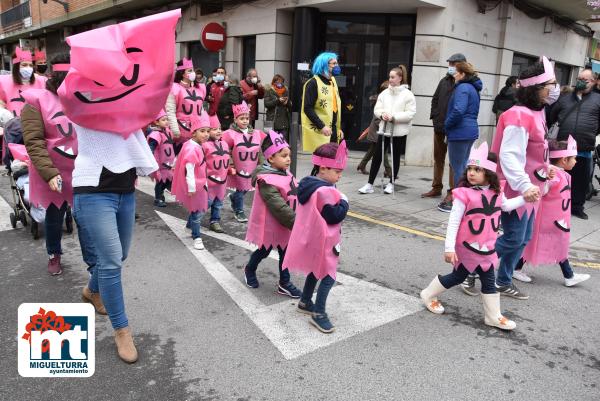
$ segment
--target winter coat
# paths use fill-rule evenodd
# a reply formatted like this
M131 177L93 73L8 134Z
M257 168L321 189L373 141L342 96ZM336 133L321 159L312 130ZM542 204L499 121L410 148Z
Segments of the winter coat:
M262 181L259 181L259 193L266 206L269 211L281 225L291 230L295 220L295 212L287 203L277 188ZM263 164L259 164L252 175L252 185L255 186L258 179L258 174L275 174L285 176L287 175L286 171L277 170Z
M478 121L477 121L480 103L480 97L479 93L482 89L482 82L478 77L474 76L465 80L459 81L456 85L449 102L445 123L445 130L448 141L473 140L477 139L479 135Z
M454 89L454 78L448 74L440 80L432 99L431 106L430 119L432 120L435 132L442 133L446 132L444 127L448 106L449 100Z
M593 91L583 96L581 101L574 93L564 93L553 106L548 118L548 125L549 127L557 121L560 121L560 129L558 135L558 140L567 140L568 136L572 134L577 143L578 151L594 151L596 137L600 132L600 94ZM567 115L570 109L579 102L579 106Z
M47 182L60 173L53 163L46 148L46 143L44 122L41 112L30 105L26 104L21 113L21 120L27 129L23 129L23 141L28 144L28 153L32 162L42 179Z
M496 114L501 113L507 110L517 103L516 96L516 89L511 86L504 86L500 91L496 97L495 97L492 109L493 113Z
M414 95L409 89L408 85L402 85L395 87L389 87L379 94L374 110L374 116L381 119L384 112L393 116L393 136L406 136L410 130L412 120L416 113L416 103ZM381 120L380 125L380 130L384 130L385 122Z
M251 106L250 111L250 121L256 121L258 114L258 99L263 99L265 93L263 85L247 83L247 80L240 80L240 86L243 93L243 98L247 104ZM258 92L256 95L249 93L255 90Z
M225 91L220 99L217 111L217 115L221 123L222 129L229 129L229 126L234 122L232 106L233 105L241 104L243 100L243 96L242 89L238 86L229 86Z
M282 130L288 130L290 123L290 114L292 106L288 88L286 87L282 97L287 97L288 101L286 105L284 105L279 101L279 97L272 87L266 88L264 99L264 104L266 111L266 121L273 121L273 128L275 131Z

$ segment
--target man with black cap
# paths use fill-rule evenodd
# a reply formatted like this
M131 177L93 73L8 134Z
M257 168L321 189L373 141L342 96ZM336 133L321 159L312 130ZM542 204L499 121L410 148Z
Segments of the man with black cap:
M466 61L466 57L460 53L455 53L447 59L448 65L448 71L444 78L441 79L432 98L430 118L433 122L434 132L434 170L432 188L429 192L423 193L421 197L437 197L441 196L443 186L442 182L447 150L447 145L445 141L445 130L444 126L447 112L448 103L454 89L454 83L455 64L462 61ZM438 206L439 210L450 212L452 204L451 190L454 184L452 171L450 169L449 178L449 187L446 196Z

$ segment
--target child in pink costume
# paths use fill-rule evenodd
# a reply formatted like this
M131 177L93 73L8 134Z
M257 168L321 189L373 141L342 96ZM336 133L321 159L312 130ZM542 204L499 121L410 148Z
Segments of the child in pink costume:
M312 315L310 323L323 333L330 333L334 331L334 326L330 321L325 310L327 297L335 282L337 266L339 261L341 230L341 224L345 217L349 208L347 197L334 186L340 179L347 162L347 148L344 140L339 145L334 143L323 144L314 151L312 158L314 167L311 175L302 179L299 184L298 193L297 217L290 238L283 265L284 269L301 272L308 276L297 308L298 312ZM316 303L311 302L317 280L321 280L317 293Z
M191 228L194 248L198 250L205 250L200 234L200 225L202 218L208 207L208 189L206 167L206 160L202 144L208 140L210 131L210 124L208 115L205 111L199 119L192 119L192 138L184 143L176 161L172 187L177 201L181 202L186 209L190 212L186 227Z
M210 135L209 140L202 145L205 153L207 164L208 192L208 206L210 209L210 230L219 233L223 233L224 231L220 223L220 215L226 190L227 175L229 170L230 162L229 146L222 139L222 133L220 123L217 115L209 116L210 124Z
M279 279L277 289L277 293L294 298L299 298L302 292L291 283L289 270L282 270L285 253L295 218L295 209L297 201L297 192L296 181L293 175L288 171L291 160L291 155L288 143L280 133L270 131L267 137L263 140L262 149L266 161L256 169L252 181L256 188L246 236L246 240L258 246L257 250L253 252L248 263L245 268L245 281L250 288L259 288L259 283L256 276L256 271L260 262L268 256L272 249L276 248L279 254Z
M155 196L154 205L160 207L167 207L165 200L164 195L165 188L170 191L173 177L173 168L175 159L174 144L171 132L169 128L169 123L167 115L164 110L161 110L154 121L150 126L150 132L147 137L147 141L159 167L160 168L150 176L155 180Z
M549 155L551 163L555 166L556 175L553 179L546 182L546 189L539 206L538 215L544 217L535 220L532 238L524 250L522 258L515 270L514 278L527 282L532 280L523 271L519 271L525 262L533 266L547 264L559 264L563 273L565 286L570 287L589 279L591 275L574 273L569 263L568 256L570 241L570 227L571 215L570 211L571 193L570 189L571 177L567 172L573 168L576 162L577 150L577 144L573 137L569 136L567 141L549 141Z
M15 49L12 59L13 66L11 75L4 75L0 76L0 99L4 102L6 109L12 112L15 117L19 117L26 101L22 94L26 90L31 88L44 89L47 78L34 73L33 54L28 50L24 50L17 46Z
M253 171L255 170L259 163L260 146L266 135L263 131L253 129L250 125L250 107L244 102L241 104L232 106L234 117L234 122L229 129L223 133L223 139L228 145L231 151L234 171L228 176L227 187L236 191L229 195L233 211L238 222L247 222L248 220L244 212L243 207L244 195L253 188L251 180Z
M482 284L481 294L485 313L484 324L506 330L513 330L517 325L503 316L500 311L500 298L495 285L494 269L498 264L498 257L495 250L495 245L498 234L501 211L509 211L525 205L524 199L521 195L509 200L502 193L496 170L497 156L493 153L488 153L488 146L485 142L477 148L472 148L467 165L467 169L457 187L452 192L454 201L448 224L445 247L445 261L452 264L454 268L451 274L443 276L436 276L426 289L421 291L420 296L428 310L436 314L441 314L445 311L437 297L446 290L463 282L469 273L478 273Z

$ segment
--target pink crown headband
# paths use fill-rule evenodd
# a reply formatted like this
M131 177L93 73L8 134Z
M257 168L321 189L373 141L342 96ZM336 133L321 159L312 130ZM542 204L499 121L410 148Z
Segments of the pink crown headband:
M15 49L15 56L12 60L12 63L15 64L25 61L33 62L33 58L31 52L26 50L22 50L18 45Z
M519 80L520 85L524 87L532 86L534 85L541 84L555 78L554 68L549 60L546 56L542 56L540 60L543 62L544 69L544 73L533 77Z
M197 130L201 128L209 128L210 126L210 120L208 114L204 110L199 118L193 118L191 124L191 131L192 133Z
M235 118L242 114L249 114L250 112L250 106L244 101L242 101L242 103L238 105L232 105L232 110Z
M483 168L495 173L498 165L494 162L489 160L488 159L489 150L487 142L482 142L477 149L473 144L469 157L467 164L469 166L475 166Z
M317 166L330 168L342 170L346 168L348 153L345 141L343 140L338 146L338 148L336 152L335 159L319 156L312 154L312 163Z
M34 53L33 59L37 62L42 61L46 61L46 54L45 52L40 50L36 50Z
M279 133L272 130L269 131L269 136L271 140L272 145L267 148L263 153L267 159L281 150L289 146L282 134Z
M179 70L193 69L193 63L191 59L184 58L182 61L182 65L181 66L177 66L176 70L181 71Z
M221 125L217 115L216 114L214 115L209 116L210 126L210 128L214 129L215 128L221 128Z
M58 72L68 72L70 68L70 64L62 63L52 64L52 70Z
M560 158L565 157L576 156L577 154L577 144L574 138L570 135L569 136L567 142L567 149L565 150L554 150L549 152L549 157L552 158Z
M161 109L157 115L155 119L155 121L157 121L164 116L167 116L167 114L164 109Z

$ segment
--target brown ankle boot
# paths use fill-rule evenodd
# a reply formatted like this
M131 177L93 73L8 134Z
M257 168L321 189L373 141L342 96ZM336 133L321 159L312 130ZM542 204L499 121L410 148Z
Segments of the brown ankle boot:
M117 347L117 351L119 356L123 361L128 363L132 363L136 362L138 358L138 354L132 338L131 331L129 327L117 329L115 331L115 342Z
M82 298L84 302L91 303L94 307L97 313L103 315L107 315L107 313L99 293L93 293L86 285L82 291Z

